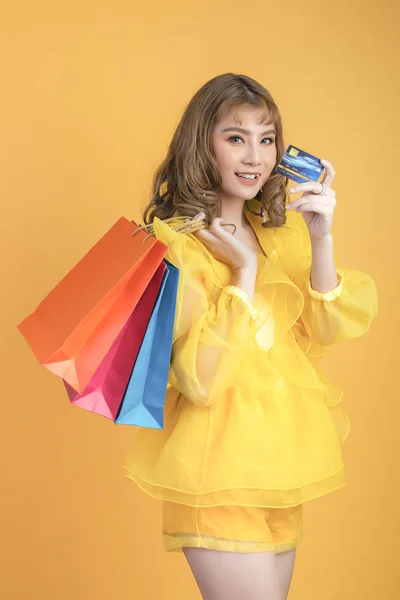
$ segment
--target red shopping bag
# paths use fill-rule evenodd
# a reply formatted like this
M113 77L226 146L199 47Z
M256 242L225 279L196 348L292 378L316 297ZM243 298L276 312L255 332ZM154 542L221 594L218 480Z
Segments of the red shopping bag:
M166 269L165 262L161 263L124 327L82 394L77 393L68 383L64 382L71 403L85 409L113 420L115 419L123 399L136 358L138 354L151 316L156 302Z
M83 393L100 364L123 328L169 248L155 238L150 236L143 244L147 234L139 229L138 225L121 217L114 225L40 303L36 310L19 324L18 328L33 351L41 365L60 377L79 393Z

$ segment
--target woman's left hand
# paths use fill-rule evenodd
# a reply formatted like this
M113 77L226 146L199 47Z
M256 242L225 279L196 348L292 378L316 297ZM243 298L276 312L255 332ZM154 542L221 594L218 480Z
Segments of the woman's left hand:
M327 169L321 182L315 182L311 181L298 184L290 188L290 193L294 193L303 192L302 196L298 199L285 206L288 210L294 209L301 212L309 231L310 238L315 239L322 238L330 234L333 220L333 215L336 204L336 197L335 192L331 187L335 172L330 162L321 158L321 164ZM323 183L326 187L324 194L318 195L322 188L320 183Z

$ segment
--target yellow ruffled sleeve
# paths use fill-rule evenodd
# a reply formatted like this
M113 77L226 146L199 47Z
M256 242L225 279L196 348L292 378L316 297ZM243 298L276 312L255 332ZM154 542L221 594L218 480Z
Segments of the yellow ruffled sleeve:
M243 356L262 325L258 310L251 304L247 295L240 289L235 286L222 284L215 276L212 265L202 244L195 238L186 234L177 233L158 219L154 220L154 231L157 238L168 246L166 258L180 270L169 380L170 384L196 405L204 407L213 404L228 388L236 377Z
M372 278L367 274L357 270L337 267L338 282L336 287L327 292L319 292L313 289L311 283L312 252L310 238L302 216L298 213L291 213L287 223L292 229L292 244L287 245L287 250L293 253L292 257L288 257L289 270L288 274L297 287L302 291L304 299L304 306L301 316L301 320L310 338L319 345L324 346L359 337L366 333L369 329L378 312L378 299L376 286Z

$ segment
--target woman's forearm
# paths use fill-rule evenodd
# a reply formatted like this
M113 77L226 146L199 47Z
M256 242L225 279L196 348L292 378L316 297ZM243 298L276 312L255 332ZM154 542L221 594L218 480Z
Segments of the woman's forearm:
M334 261L333 246L333 242L332 235L330 234L321 238L315 239L311 239L312 255L311 282L311 287L316 291L324 293L333 289L338 285L338 281L336 269Z

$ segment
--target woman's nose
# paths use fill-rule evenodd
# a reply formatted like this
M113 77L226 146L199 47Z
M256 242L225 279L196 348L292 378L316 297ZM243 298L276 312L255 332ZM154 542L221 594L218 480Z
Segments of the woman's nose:
M253 146L248 146L247 148L247 152L245 158L245 162L248 163L246 162L256 165L260 164L261 160L260 159L260 150L257 144Z

